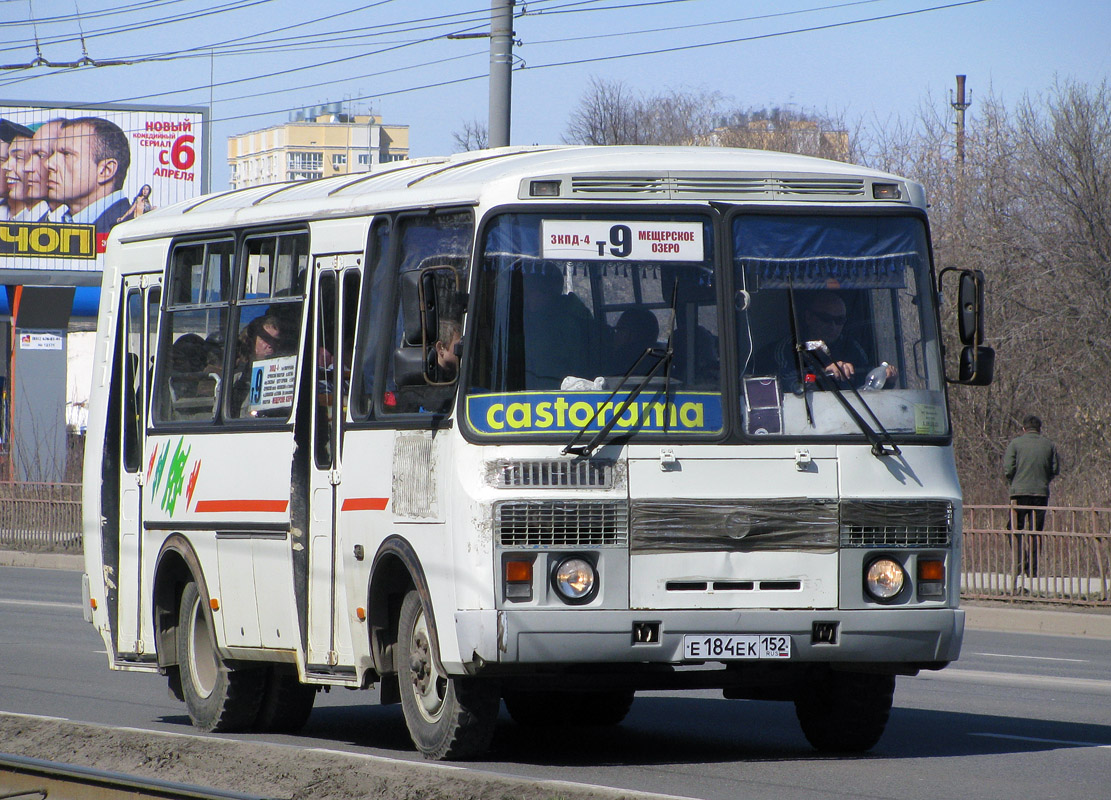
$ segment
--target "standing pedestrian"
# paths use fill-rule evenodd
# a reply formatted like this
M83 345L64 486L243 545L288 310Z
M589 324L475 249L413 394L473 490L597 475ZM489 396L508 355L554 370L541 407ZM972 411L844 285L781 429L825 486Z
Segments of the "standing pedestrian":
M1004 459L1004 470L1008 483L1014 530L1043 531L1050 482L1060 471L1058 455L1054 444L1041 434L1042 423L1039 417L1029 414L1023 420L1022 433L1008 444ZM1035 534L1021 536L1023 542L1020 563L1020 573L1035 577L1038 573L1038 542Z

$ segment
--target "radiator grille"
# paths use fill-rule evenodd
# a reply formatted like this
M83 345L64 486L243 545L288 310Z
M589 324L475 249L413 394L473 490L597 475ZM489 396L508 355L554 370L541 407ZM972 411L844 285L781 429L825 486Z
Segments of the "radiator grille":
M625 547L628 541L628 517L627 504L623 501L586 501L564 502L538 501L496 503L494 512L496 537L499 546L517 548L562 547Z
M953 507L949 501L844 501L841 506L840 543L842 547L947 547L951 541L953 525Z
M497 487L502 488L594 488L607 489L613 487L613 462L570 460L530 460L528 461L505 461L497 463Z

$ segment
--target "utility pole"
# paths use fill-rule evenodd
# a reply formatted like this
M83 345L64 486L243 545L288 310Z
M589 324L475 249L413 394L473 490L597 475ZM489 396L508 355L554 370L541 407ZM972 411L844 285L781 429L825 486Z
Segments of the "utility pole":
M491 0L489 99L489 147L508 147L510 140L511 80L513 36L512 24L514 0Z
M965 123L964 112L971 104L970 98L966 101L965 87L966 75L956 75L957 92L955 100L951 101L951 105L956 112L956 149L958 164L962 169L965 159Z
M971 104L970 97L966 101L965 85L966 75L956 75L957 86L956 97L950 103L956 114L956 148L957 164L955 212L961 228L964 229L966 195L965 178L965 112Z

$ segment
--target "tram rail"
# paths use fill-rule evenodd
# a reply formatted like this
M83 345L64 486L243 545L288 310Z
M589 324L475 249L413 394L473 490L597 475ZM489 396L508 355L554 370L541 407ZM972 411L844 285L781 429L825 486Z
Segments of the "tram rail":
M0 800L141 800L265 800L264 796L222 790L144 777L4 753L0 753Z

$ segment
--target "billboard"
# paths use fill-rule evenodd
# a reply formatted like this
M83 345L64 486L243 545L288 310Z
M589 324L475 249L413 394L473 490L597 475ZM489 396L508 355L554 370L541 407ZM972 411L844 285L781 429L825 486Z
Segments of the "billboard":
M195 197L207 190L206 110L200 108L33 104L0 101L0 284L98 285L106 241L112 227L149 211Z

